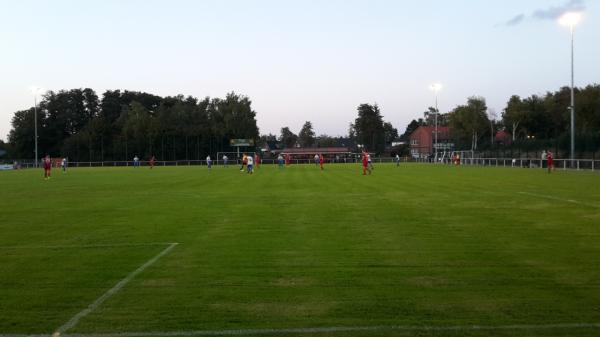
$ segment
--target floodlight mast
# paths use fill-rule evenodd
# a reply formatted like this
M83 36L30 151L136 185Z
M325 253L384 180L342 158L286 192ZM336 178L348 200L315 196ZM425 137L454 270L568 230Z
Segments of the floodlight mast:
M430 88L435 94L435 121L434 142L434 159L437 164L438 161L438 116L439 112L438 107L438 93L440 89L441 91L442 85L439 83L435 83L430 86Z
M575 27L581 20L581 13L573 12L567 12L558 20L561 25L569 27L571 35L571 101L569 109L570 111L571 133L570 156L571 163L571 167L573 167L575 155L575 106L574 83L574 37Z
M35 140L34 138L35 147L34 152L35 158L34 163L34 167L37 168L39 159L38 154L38 132L37 111L37 97L38 93L42 90L38 87L30 87L30 90L34 96L34 134Z

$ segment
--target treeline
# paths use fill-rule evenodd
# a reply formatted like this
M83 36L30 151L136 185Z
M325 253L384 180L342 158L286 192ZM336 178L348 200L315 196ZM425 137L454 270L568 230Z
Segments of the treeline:
M514 95L510 98L502 115L502 127L510 133L513 141L518 142L528 141L534 143L545 144L565 151L569 148L570 140L570 105L571 93L570 88L564 87L555 92L548 92L542 96L534 95L523 98ZM600 150L600 85L597 84L575 89L575 120L576 150L579 154L593 152Z
M377 104L360 104L357 109L358 116L350 126L348 136L334 137L323 134L317 136L310 121L306 122L297 134L291 131L289 127L282 127L279 137L271 134L260 136L256 120L256 112L252 110L250 98L232 92L223 99L206 97L202 100L189 96L162 97L143 92L108 90L100 98L91 88L47 92L37 106L38 144L38 156L49 154L53 157L65 156L72 161L95 161L130 160L136 155L142 158L148 158L154 155L160 160L202 160L207 154L214 155L218 152L235 151L229 144L230 139L236 138L253 139L261 149L268 145L272 150L294 147L347 147L354 151L364 148L376 153L383 153L399 135L390 122L385 122ZM9 158L29 159L34 157L34 115L37 108L32 108L15 112L8 144L0 144L10 150Z
M438 124L452 128L453 141L456 149L483 151L506 148L515 148L526 150L552 149L556 152L568 153L570 144L570 87L564 87L555 92L547 92L544 96L534 95L524 98L512 96L499 116L492 110L488 109L485 98L477 96L470 97L465 104L459 105L452 110L438 116ZM587 153L593 153L600 150L600 85L589 85L584 88L575 88L576 152L580 155ZM401 138L407 142L409 135L420 125L434 126L435 108L429 108L420 119L414 120L410 123ZM510 135L508 141L500 142L494 138L497 132L504 130Z
M346 136L336 137L315 134L311 121L306 122L296 134L288 127L282 127L279 135L268 134L260 136L250 99L232 92L224 98L205 98L200 100L190 96L161 97L147 93L115 90L106 91L100 99L92 89L74 89L46 93L38 106L39 155L64 156L79 161L130 160L135 154L144 159L154 155L161 160L203 159L207 154L213 155L220 151L235 151L228 145L231 138L254 139L260 148L268 146L273 150L294 147L322 147L343 146L355 151L365 148L376 154L391 153L409 154L408 140L411 133L421 125L434 126L436 110L430 107L421 118L412 121L400 137L406 144L392 149L392 142L398 138L398 130L385 121L377 104L362 104L357 107L357 116L350 125ZM555 92L525 97L511 96L500 115L488 108L484 97L474 96L448 112L438 115L438 125L450 126L455 150L492 151L510 149L533 151L544 149L551 149L563 156L568 153L570 141L570 88L565 87ZM578 157L600 150L600 84L576 89L576 148ZM8 149L10 158L33 159L34 139L34 107L14 113L8 145L0 143L0 148ZM499 142L494 136L503 129L510 137Z
M346 147L354 151L361 149L367 149L374 153L382 153L391 146L392 142L398 137L398 130L389 122L384 121L380 109L377 104L360 104L357 109L358 117L350 124L347 136L334 137L324 134L317 136L313 128L312 122L306 121L300 131L296 135L288 126L281 128L279 138L275 135L271 134L261 136L261 144L272 144L281 149L295 147L311 148L328 147Z
M38 128L38 155L67 156L74 161L130 160L135 155L145 159L153 155L162 160L186 159L194 160L219 151L231 151L228 141L232 138L243 138L257 140L259 135L256 120L256 113L252 108L250 98L231 92L224 98L209 98L199 99L189 96L162 97L142 92L107 90L100 99L91 88L46 92L37 108ZM12 158L34 158L34 107L16 112L12 120L12 129L9 135L9 147Z

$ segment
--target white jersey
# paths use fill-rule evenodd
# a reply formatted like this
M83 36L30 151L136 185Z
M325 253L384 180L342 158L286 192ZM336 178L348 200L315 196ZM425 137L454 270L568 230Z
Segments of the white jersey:
M65 167L66 165L66 160L64 157L62 160L62 167Z
M371 162L371 157L369 153L367 156L368 163L369 162Z
M248 156L247 159L247 165L253 165L254 160L252 156Z
M207 162L210 162L211 160L210 156L207 156L206 159Z

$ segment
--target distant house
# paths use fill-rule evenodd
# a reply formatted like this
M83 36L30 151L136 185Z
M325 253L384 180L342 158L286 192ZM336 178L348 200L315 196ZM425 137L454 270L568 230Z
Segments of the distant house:
M505 145L510 146L512 143L512 137L509 133L504 130L502 130L497 132L494 138L494 142L499 145Z
M435 127L429 126L420 126L410 134L410 150L412 158L427 158L434 154L435 134ZM454 149L454 144L452 141L450 128L446 126L438 126L438 136L437 143L438 152L451 151Z

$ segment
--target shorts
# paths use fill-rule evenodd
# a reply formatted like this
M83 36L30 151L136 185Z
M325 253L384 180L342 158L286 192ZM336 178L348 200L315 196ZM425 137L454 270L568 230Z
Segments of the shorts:
M248 171L252 171L253 169L253 165L252 164L248 164L247 167Z

